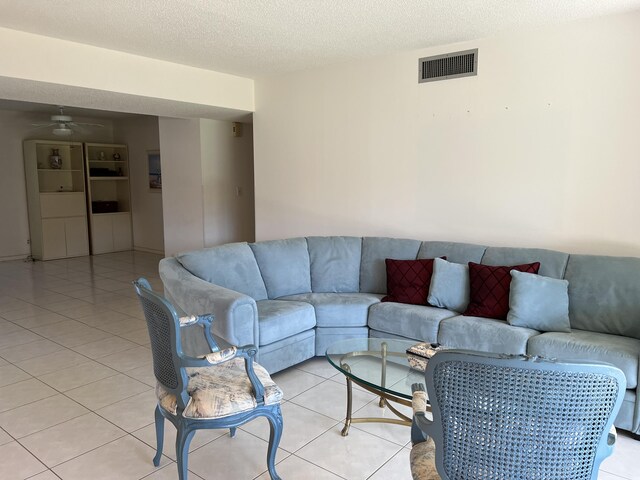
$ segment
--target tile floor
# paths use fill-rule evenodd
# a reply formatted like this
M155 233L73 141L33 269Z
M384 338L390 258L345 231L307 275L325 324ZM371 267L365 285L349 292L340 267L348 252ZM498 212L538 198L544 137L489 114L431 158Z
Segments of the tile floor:
M171 423L166 423L165 455L159 468L152 466L155 444L153 421L154 397L150 354L145 324L129 281L144 275L156 289L162 288L157 271L158 255L129 252L36 263L18 261L0 262L0 479L137 480L177 480ZM344 379L321 357L273 375L286 394L283 406L285 429L277 457L279 474L285 479L409 480L409 431L406 427L378 424L353 425L347 438L339 436L345 405ZM267 421L260 419L244 426L232 440L225 431L205 431L197 433L191 445L190 479L267 479L265 458L268 434ZM600 480L640 479L640 442L621 434L615 453L602 465ZM354 391L354 409L362 416L378 416L380 411L373 396L361 390Z

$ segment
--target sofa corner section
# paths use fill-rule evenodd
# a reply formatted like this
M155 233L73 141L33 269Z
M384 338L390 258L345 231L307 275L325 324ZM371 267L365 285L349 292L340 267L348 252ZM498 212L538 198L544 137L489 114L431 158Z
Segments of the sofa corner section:
M258 314L255 300L250 296L208 282L197 277L186 270L174 257L162 259L159 266L160 277L168 294L178 307L187 314L192 315L212 313L215 317L212 328L213 332L232 344L239 345L253 344L258 345L259 341Z

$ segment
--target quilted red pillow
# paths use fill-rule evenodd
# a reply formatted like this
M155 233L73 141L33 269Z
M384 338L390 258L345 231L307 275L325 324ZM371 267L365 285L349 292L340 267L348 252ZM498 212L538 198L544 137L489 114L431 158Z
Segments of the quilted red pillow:
M509 309L509 299L511 278L510 271L515 270L522 272L537 274L540 266L540 262L511 266L495 266L483 265L469 262L470 296L470 301L466 310L463 315L470 316L483 317L506 320Z
M387 295L381 300L384 302L394 302L421 305L426 305L433 269L433 259L402 260L386 259L387 283Z

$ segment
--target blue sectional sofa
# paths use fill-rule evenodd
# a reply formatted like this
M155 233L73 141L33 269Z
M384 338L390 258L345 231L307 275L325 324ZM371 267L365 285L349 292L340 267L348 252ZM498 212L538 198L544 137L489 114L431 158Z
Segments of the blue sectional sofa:
M640 346L640 258L576 255L541 249L490 247L471 244L374 237L309 237L251 243L238 243L184 253L160 261L160 273L168 297L188 314L215 313L214 332L234 344L256 344L259 348L258 361L273 373L325 352L328 345L341 339L356 337L397 337L444 344L453 347L501 353L526 354L610 362L625 372L627 383L625 400L615 424L619 427L640 435L639 368ZM386 293L386 259L423 259L444 256L450 262L462 264L473 262L488 265L513 265L540 261L540 275L569 281L569 314L571 329L569 333L545 332L513 326L502 320L464 316L459 312L434 307L380 301Z

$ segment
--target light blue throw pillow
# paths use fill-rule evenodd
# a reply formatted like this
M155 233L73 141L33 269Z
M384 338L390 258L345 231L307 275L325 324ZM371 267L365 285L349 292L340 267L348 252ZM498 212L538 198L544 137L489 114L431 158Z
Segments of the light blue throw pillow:
M468 305L470 297L470 293L469 270L467 265L458 264L449 262L440 258L434 258L433 273L427 300L430 305L459 312L465 311Z
M570 332L568 287L569 281L556 279L534 274L519 272L515 270L511 270L512 281L510 287L509 310L506 321L511 325L530 328L545 332Z

